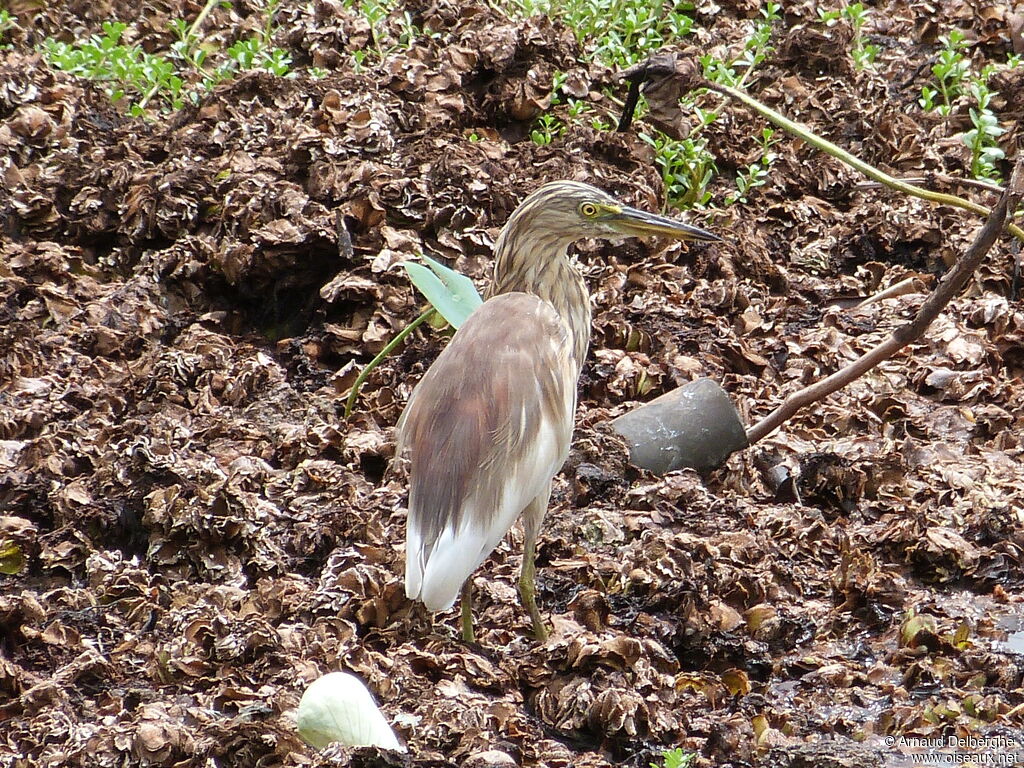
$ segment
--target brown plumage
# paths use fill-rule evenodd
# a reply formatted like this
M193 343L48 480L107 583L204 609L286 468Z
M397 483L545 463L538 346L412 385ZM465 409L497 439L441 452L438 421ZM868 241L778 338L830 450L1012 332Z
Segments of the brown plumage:
M533 596L533 561L536 538L548 502L552 479L568 455L576 401L576 384L589 344L591 312L586 285L565 255L569 243L585 237L619 237L632 234L661 234L679 238L716 240L714 235L676 221L622 206L600 190L575 182L554 182L535 192L512 214L495 246L495 274L485 302L468 318L416 387L398 425L399 448L410 458L410 486L406 552L406 593L433 611L450 608L474 570L484 561L521 514L524 518L525 536L520 591L539 640L547 635ZM463 593L463 635L472 638L467 591Z

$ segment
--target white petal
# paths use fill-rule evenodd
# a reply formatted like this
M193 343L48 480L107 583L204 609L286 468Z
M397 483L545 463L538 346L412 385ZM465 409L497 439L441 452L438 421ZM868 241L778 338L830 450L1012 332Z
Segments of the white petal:
M326 675L313 682L304 693L300 701L297 717L299 735L312 746L320 749L335 741L351 746L373 746L405 752L405 747L401 745L374 701L370 693L360 680L354 676L343 672L334 672Z

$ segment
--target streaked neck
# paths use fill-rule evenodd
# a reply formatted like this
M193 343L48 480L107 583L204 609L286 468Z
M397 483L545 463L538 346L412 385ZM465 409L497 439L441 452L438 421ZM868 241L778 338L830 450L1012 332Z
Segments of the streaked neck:
M486 297L516 291L533 294L549 302L570 329L573 340L573 356L581 369L589 345L591 324L591 311L588 291L581 276L568 259L567 248L572 241L550 233L540 233L530 230L528 223L513 215L495 244L495 268L493 280L487 290Z

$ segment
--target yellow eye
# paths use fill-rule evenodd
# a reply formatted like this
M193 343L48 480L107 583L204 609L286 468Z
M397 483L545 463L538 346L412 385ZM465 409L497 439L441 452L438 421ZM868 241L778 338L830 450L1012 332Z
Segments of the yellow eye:
M597 206L591 203L583 203L580 207L580 211L582 215L588 218L594 217L598 214L598 210Z

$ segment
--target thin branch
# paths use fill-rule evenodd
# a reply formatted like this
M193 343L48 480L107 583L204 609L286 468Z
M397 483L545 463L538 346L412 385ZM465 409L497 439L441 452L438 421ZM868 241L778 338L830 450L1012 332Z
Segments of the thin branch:
M972 244L926 299L914 319L898 328L884 341L841 370L816 383L790 395L770 414L746 431L748 442L752 444L762 439L804 407L820 400L850 383L921 336L932 322L972 276L1004 227L1009 210L1015 209L1024 191L1024 154L1018 159L1006 189Z
M835 144L813 133L809 129L761 103L744 92L733 88L705 80L706 87L735 99L785 130L797 136L821 151L834 157L862 173L869 178L897 191L935 203L948 205L967 210L980 215L989 216L992 212L989 208L969 200L951 194L936 192L904 182L874 167ZM1024 241L1024 230L1013 224L1007 224L1006 229L1018 239Z
M163 83L157 81L147 92L140 101L137 106L141 109L145 109L149 102L159 89Z
M957 185L974 188L999 194L1005 191L1003 187L991 181L964 178L936 172L930 172L928 176L908 177L902 177L897 180L910 184L923 184L932 181L939 181L952 186ZM865 189L876 188L883 185L878 182L862 182L855 185L856 189Z
M917 284L920 278L914 277L909 277L897 283L896 283L856 304L854 308L861 308L880 301L918 291Z
M423 312L392 339L366 366L357 378L346 401L344 416L347 420L351 414L359 392L366 379L372 371L386 357L416 328L431 317L435 311L432 307Z
M218 4L221 0L208 0L186 34L186 40L190 43L192 38L194 37L214 6Z

